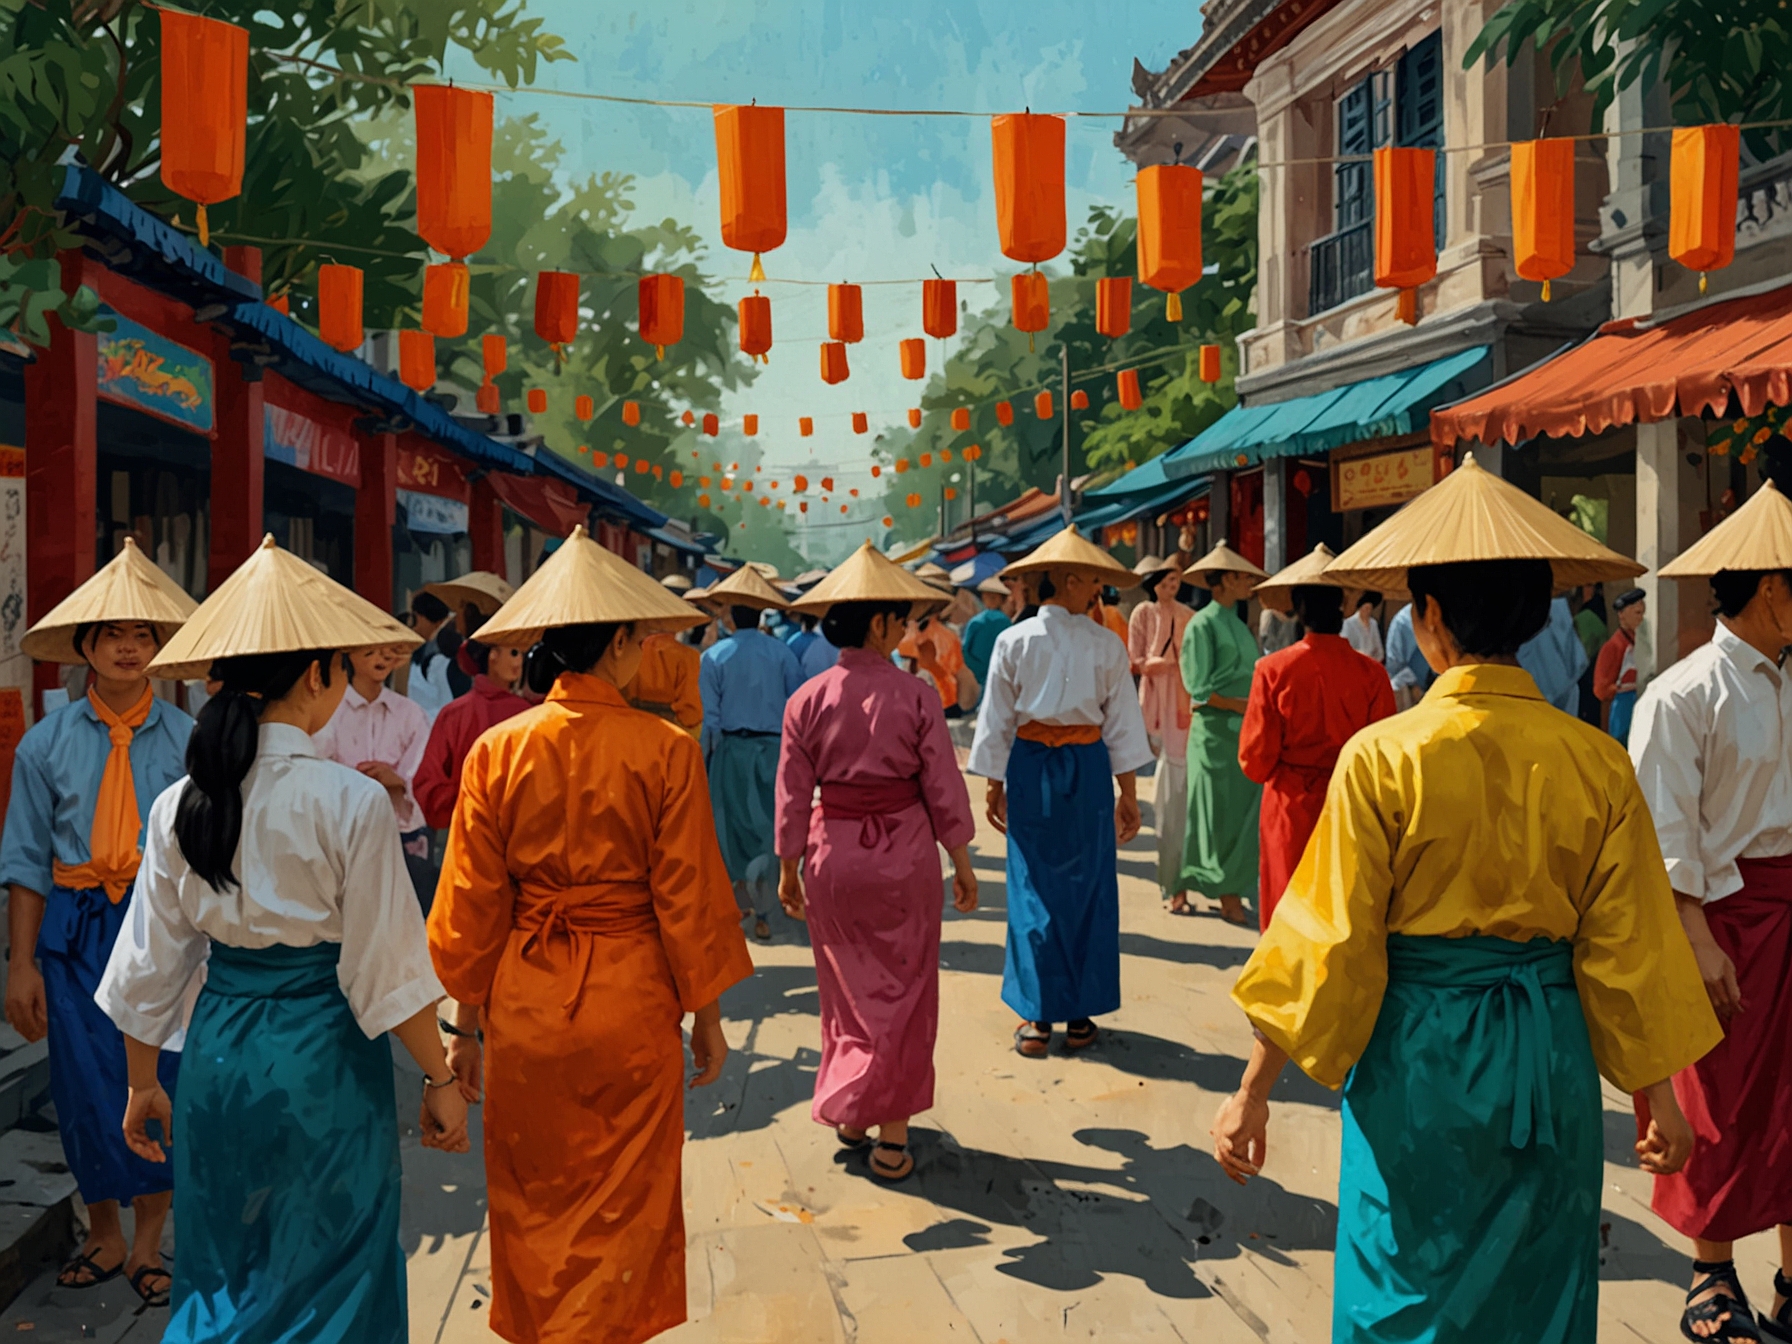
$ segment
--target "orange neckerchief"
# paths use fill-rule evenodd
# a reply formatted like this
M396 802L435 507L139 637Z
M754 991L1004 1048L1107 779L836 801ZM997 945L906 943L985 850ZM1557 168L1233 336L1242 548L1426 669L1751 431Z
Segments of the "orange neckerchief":
M146 683L141 699L122 715L114 713L91 688L87 699L101 723L107 726L112 744L100 783L90 833L90 862L77 867L55 864L54 881L72 891L103 887L110 901L116 905L130 889L142 860L138 840L141 824L129 750L136 729L145 723L153 706L153 694Z

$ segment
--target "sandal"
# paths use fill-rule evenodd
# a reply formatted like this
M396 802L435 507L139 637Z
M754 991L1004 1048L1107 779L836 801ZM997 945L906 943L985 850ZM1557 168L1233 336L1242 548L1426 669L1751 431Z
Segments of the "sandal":
M1017 1053L1027 1058L1042 1059L1047 1057L1052 1036L1050 1024L1023 1021L1014 1031L1014 1043Z
M147 1308L163 1308L169 1306L172 1275L164 1266L146 1265L140 1267L129 1279L130 1285L137 1293ZM158 1276L163 1282L157 1285L147 1287L144 1281L147 1276Z
M835 1131L840 1148L851 1151L858 1151L866 1148L871 1144L870 1134L862 1133L855 1137L847 1134L843 1126L836 1126Z
M884 1142L880 1140L876 1145L869 1163L873 1175L882 1181L896 1183L906 1179L915 1169L914 1159L908 1152L905 1145ZM890 1152L900 1155L895 1162L887 1162L881 1159L880 1154Z
M772 936L772 932L768 922L763 918L756 918L753 932L755 938L762 942L768 942Z
M1732 1259L1720 1262L1693 1262L1694 1274L1702 1276L1687 1293L1687 1303L1680 1325L1682 1336L1699 1344L1738 1344L1745 1341L1757 1343L1762 1340ZM1717 1333L1700 1335L1692 1327L1697 1324L1715 1324L1722 1321ZM1693 1304L1693 1299L1715 1287L1733 1289L1733 1293L1722 1290L1709 1299Z
M1188 916L1194 913L1189 904L1186 893L1177 893L1171 897L1165 907L1166 913L1175 916Z
M1770 1318L1765 1312L1757 1313L1757 1324L1764 1340L1779 1341L1783 1344L1792 1344L1792 1280L1782 1271L1776 1269L1774 1281L1774 1293L1786 1300L1776 1315Z
M108 1269L99 1265L89 1254L81 1253L71 1259L59 1270L56 1282L59 1287L73 1289L87 1289L110 1281L123 1273L124 1261ZM84 1271L89 1276L83 1279L75 1277Z
M1091 1020L1082 1019L1067 1024L1066 1047L1072 1051L1081 1050L1095 1043L1099 1036L1099 1029Z

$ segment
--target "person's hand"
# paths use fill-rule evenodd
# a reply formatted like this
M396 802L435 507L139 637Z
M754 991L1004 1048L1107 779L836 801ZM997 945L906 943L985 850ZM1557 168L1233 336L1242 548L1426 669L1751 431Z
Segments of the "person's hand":
M125 1142L132 1152L144 1160L156 1163L165 1163L167 1158L163 1143L172 1144L173 1140L171 1099L159 1083L148 1089L130 1088L122 1127ZM160 1122L164 1142L159 1142L149 1134L147 1126L151 1120Z
M978 909L978 886L974 871L966 865L955 868L952 885L954 909L961 913L969 913Z
M365 761L356 766L359 772L375 780L389 789L403 790L406 786L404 779L388 764L377 761Z
M778 889L778 899L783 910L791 918L797 920L806 920L805 895L801 878L795 866L791 865L782 869Z
M27 960L10 965L5 998L5 1016L8 1023L28 1042L40 1041L47 1033L47 1007L43 977L34 962Z
M1143 665L1145 673L1162 673L1173 669L1177 666L1175 660L1167 656L1152 656L1146 659Z
M1656 1175L1673 1175L1683 1168L1694 1147L1695 1135L1679 1105L1669 1079L1641 1090L1649 1105L1650 1120L1646 1134L1636 1142L1635 1147L1642 1168Z
M449 1035L445 1044L446 1057L450 1068L458 1080L458 1090L466 1102L476 1104L482 1100L482 1047L476 1037Z
M711 1085L719 1078L729 1050L722 1028L718 1004L712 1003L694 1013L690 1042L690 1046L695 1072L687 1084L691 1088Z
M1223 1101L1210 1130L1215 1146L1215 1156L1228 1177L1240 1185L1261 1171L1266 1155L1268 1104L1241 1089Z
M986 795L986 816L993 827L1000 833L1007 834L1005 786L1001 780L988 780Z
M1118 800L1115 811L1115 823L1117 844L1123 845L1129 842L1139 834L1142 826L1142 815L1136 796L1123 795Z
M1708 938L1692 940L1692 948L1700 973L1714 1008L1720 1018L1727 1019L1744 1008L1733 962L1715 941Z
M419 1124L422 1146L448 1152L463 1153L469 1151L470 1143L467 1129L468 1105L459 1086L426 1087L423 1095Z

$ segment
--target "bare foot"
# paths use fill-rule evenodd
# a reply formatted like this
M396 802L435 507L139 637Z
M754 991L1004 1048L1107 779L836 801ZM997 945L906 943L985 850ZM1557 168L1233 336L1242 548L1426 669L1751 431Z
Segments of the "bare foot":
M1181 916L1189 913L1188 897L1186 892L1177 892L1171 896L1167 909L1169 914Z

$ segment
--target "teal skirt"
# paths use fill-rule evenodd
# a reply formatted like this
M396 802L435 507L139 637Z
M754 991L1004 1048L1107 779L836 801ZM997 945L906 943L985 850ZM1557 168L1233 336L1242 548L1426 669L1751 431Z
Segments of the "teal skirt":
M1333 1329L1333 1344L1593 1344L1596 1333L1602 1132L1601 1092L1573 972L1572 944L1541 939L1526 943L1481 936L1452 938L1389 936L1389 984L1369 1046L1345 1083Z
M338 944L244 950L214 943L186 1044L174 1121L175 1217L180 1249L173 1261L172 1315L163 1344L408 1344L405 1264L399 1238L400 1172L393 1065L387 1038L366 1039L337 983Z

